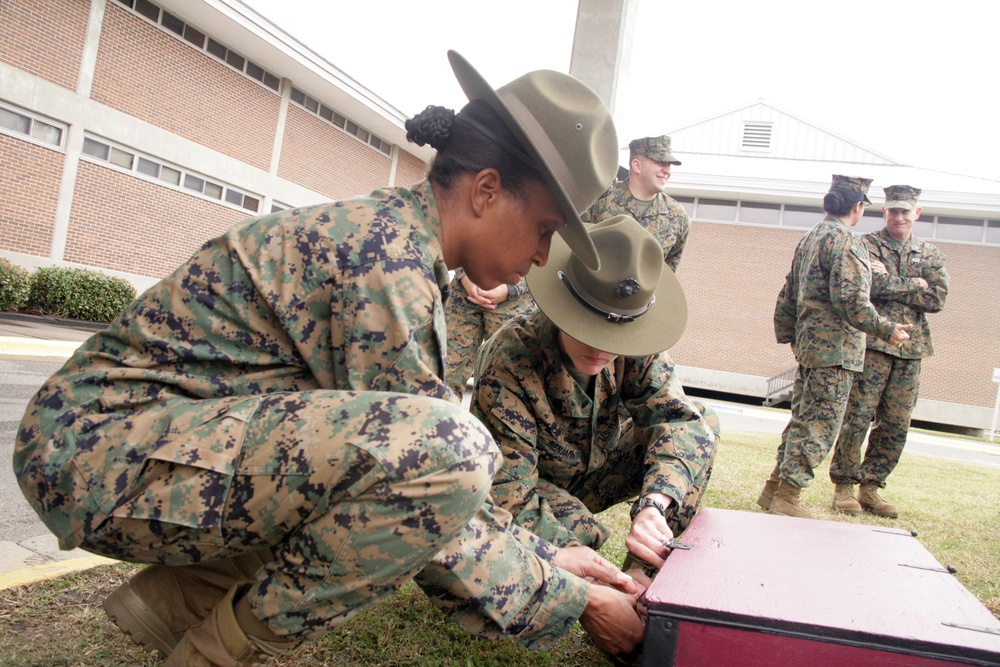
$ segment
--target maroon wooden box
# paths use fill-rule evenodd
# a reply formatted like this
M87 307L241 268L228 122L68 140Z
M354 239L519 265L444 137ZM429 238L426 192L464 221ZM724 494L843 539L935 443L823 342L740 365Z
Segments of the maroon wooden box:
M680 540L693 548L673 551L645 595L649 611L642 667L751 667L834 666L939 667L947 665L1000 665L1000 622L906 530L709 508L701 509Z

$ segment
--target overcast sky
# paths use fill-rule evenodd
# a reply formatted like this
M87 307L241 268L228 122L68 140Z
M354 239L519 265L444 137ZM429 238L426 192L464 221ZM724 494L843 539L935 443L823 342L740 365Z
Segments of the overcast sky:
M1000 6L987 0L840 0L831 4L801 0L639 0L629 70L615 106L621 144L634 137L665 133L760 100L904 164L1000 180L1000 57L995 35ZM459 108L465 100L447 64L446 49L459 50L495 88L532 69L548 68L568 72L577 6L576 0L510 0L490 4L466 0L380 0L368 3L321 0L243 0L252 7L404 113L413 114L432 103Z

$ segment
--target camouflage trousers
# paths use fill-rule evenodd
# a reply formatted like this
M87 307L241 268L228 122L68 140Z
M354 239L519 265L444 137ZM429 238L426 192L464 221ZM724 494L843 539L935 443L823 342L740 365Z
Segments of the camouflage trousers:
M467 291L459 278L451 281L450 293L445 308L447 334L446 383L461 401L472 372L477 353L481 345L509 320L519 315L526 315L534 311L536 306L530 294L526 292L516 297L503 301L494 309L484 308L469 301Z
M901 359L880 351L867 349L864 369L852 386L847 412L831 461L830 478L835 484L876 484L884 488L886 479L898 463L905 445L912 411L918 397L921 363L921 359ZM871 429L863 463L860 459L861 447L870 424Z
M232 451L232 474L155 458L155 447L164 434L146 431L133 437L139 474L109 516L96 517L84 532L81 545L89 551L127 561L179 565L231 556L269 546L276 556L259 571L247 596L257 615L276 633L305 639L315 637L350 620L423 570L435 558L464 560L468 549L480 549L495 532L475 524L502 458L488 431L464 409L446 401L404 394L315 390L247 398L256 408L244 411L245 420L224 419L202 426L199 435L203 452ZM37 512L75 512L90 502L90 481L77 482L76 496L66 502L52 504L48 488L66 488L69 482L33 478L18 480ZM439 572L435 584L447 604L449 594L466 594L452 572ZM87 467L73 460L60 475L76 480ZM176 412L179 420L192 401L177 400ZM24 469L52 472L44 464ZM488 587L491 573L480 577Z
M780 467L780 478L801 487L807 487L814 477L814 469L819 466L836 443L847 406L853 382L858 373L838 367L807 368L800 365L796 374L791 404L791 418L783 433L777 452L776 459Z
M568 498L563 494L551 494L555 498L563 499L548 501L554 516L577 540L571 544L561 544L557 546L582 545L597 549L609 538L610 530L594 515L621 502L634 500L641 493L647 460L648 442L638 434L631 419L623 424L621 436L616 446L609 450L603 464L576 480L565 489L572 496ZM695 515L710 479L719 440L720 426L717 414L707 405L694 401L716 436L713 444L699 449L700 470L678 503L672 503L666 517L668 525L675 536L679 536L688 526ZM543 495L546 486L561 487L559 481L539 478L538 486Z

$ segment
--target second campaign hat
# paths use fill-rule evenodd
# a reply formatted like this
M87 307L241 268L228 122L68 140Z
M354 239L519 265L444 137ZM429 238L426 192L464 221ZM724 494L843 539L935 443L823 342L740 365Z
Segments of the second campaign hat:
M654 237L630 216L619 215L587 227L601 258L601 269L590 270L560 239L553 239L547 263L529 271L527 283L532 296L541 311L561 330L576 340L601 351L626 356L645 356L663 351L678 341L687 322L687 307L684 293L675 275L664 263L662 249Z
M908 185L894 185L883 188L886 200L883 206L886 209L901 209L909 211L915 210L918 206L918 201L922 190Z
M681 165L681 162L674 157L671 152L671 138L666 135L654 137L646 137L632 140L629 144L630 155L630 159L638 155L643 155L656 162L667 163L675 165Z
M866 195L873 179L860 177L852 177L833 174L830 191L839 191L843 194L848 194L854 202L860 200L870 204L872 203Z
M611 185L617 173L617 136L611 114L599 96L583 83L569 75L549 70L539 70L528 73L495 90L485 80L459 53L449 50L448 56L458 82L470 100L481 99L497 112L535 162L558 201L566 223L558 232L587 266L596 269L599 265L597 253L580 217Z

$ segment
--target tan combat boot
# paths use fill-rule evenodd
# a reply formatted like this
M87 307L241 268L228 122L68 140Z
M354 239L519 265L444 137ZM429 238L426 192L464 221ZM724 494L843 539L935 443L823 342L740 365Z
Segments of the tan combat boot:
M880 486L872 484L873 485L861 484L858 499L861 507L869 512L879 516L890 518L898 518L898 513L897 508L880 497L878 491Z
M854 484L835 484L835 492L832 506L835 511L853 515L861 515L862 509L854 495Z
M766 511L769 510L773 497L778 487L780 479L780 464L776 464L757 499L757 504Z
M801 488L785 480L781 480L771 502L768 512L770 514L789 516L803 518L814 518L812 514L800 503L800 496Z
M298 646L299 642L275 635L258 619L254 616L245 597L233 602L249 588L249 584L237 584L230 589L202 623L190 629L178 643L162 667L252 667L266 664L272 657L288 653Z
M149 651L157 650L166 658L189 629L201 623L211 612L234 584L251 582L257 571L272 555L269 548L235 557L185 566L151 565L138 572L127 582L119 587L102 603L106 614L135 643Z

